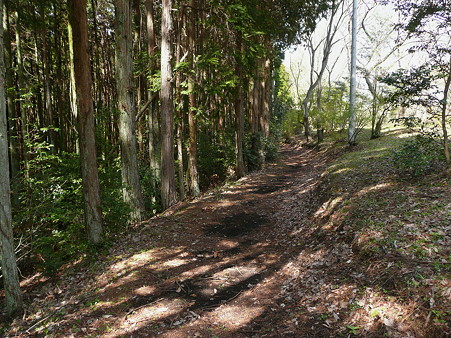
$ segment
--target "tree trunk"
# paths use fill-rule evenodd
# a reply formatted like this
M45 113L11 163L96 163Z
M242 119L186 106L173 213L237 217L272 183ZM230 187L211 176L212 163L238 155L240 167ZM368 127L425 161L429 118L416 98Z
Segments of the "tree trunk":
M74 61L73 38L73 34L71 25L69 23L68 28L68 33L69 55L70 81L70 86L69 90L71 111L73 119L76 121L78 117L78 111L77 98L75 78ZM78 137L75 137L75 150L77 154L79 154L79 150ZM77 133L76 129L74 133Z
M144 201L141 189L138 170L135 110L135 105L133 95L134 89L132 84L133 68L132 14L130 0L116 0L116 70L118 99L119 121L119 140L121 152L121 164L122 190L123 198L130 208L130 217L132 221L142 221L145 217L145 212Z
M68 0L70 25L72 26L73 36L74 64L75 78L78 108L78 129L82 178L84 203L85 223L87 228L89 240L94 243L98 243L102 241L103 237L103 229L98 175L96 153L94 125L94 113L92 91L91 87L92 83L89 56L86 4L86 0Z
M149 136L148 143L150 167L155 178L152 181L154 191L156 191L156 179L157 175L160 171L160 146L159 142L160 138L160 133L159 118L157 114L157 107L156 100L153 100L150 106L149 113ZM154 20L154 15L153 0L146 0L146 21L148 40L149 68L149 73L152 78L154 77L156 69L155 51L156 43ZM153 89L151 84L150 91ZM149 96L153 96L151 92Z
M13 67L12 62L13 58L11 44L11 37L9 28L8 15L6 10L6 6L5 6L3 20L4 36L3 34L4 41L5 63L6 70L5 74L7 102L7 108L9 120L8 127L10 132L9 137L9 145L10 165L12 182L13 194L14 199L18 202L18 196L17 191L19 180L20 162L19 147L18 117L15 105L16 103L16 93L15 89Z
M181 72L177 72L175 76L176 76L175 85L176 90L175 93L175 100L177 108L176 110L176 114L178 118L176 137L177 141L177 151L178 173L178 178L179 194L180 200L184 200L186 198L185 187L184 162L183 150L184 148L183 142L184 126L184 109L182 100L181 89L182 91L181 82ZM185 20L185 8L184 5L178 13L177 26L177 30L176 34L177 38L176 47L176 64L179 64L181 57L182 39Z
M350 113L348 133L348 142L351 146L356 144L357 129L356 124L356 73L357 45L357 0L353 0L352 28L352 34L351 57L350 96Z
M17 69L17 79L18 93L19 99L16 105L17 110L16 114L20 117L20 139L22 144L23 164L23 168L26 178L29 174L29 161L28 146L26 140L28 133L28 122L27 115L25 109L21 103L22 102L21 97L24 92L25 88L24 71L23 65L22 50L22 42L20 34L20 23L18 11L16 10L14 13L15 31L16 55Z
M161 197L163 209L167 209L177 201L175 183L174 154L173 141L174 119L173 113L174 109L172 84L173 80L172 63L173 54L171 43L171 37L173 29L172 16L172 6L173 0L162 0L161 47L161 140Z
M235 74L239 80L237 85L235 89L235 100L234 104L235 112L235 149L236 163L235 173L238 179L245 175L245 168L243 154L244 125L244 109L243 86L242 81L243 83L241 60L242 55L244 51L243 47L242 34L241 32L237 32L237 51L240 51L241 54L236 57L235 64L236 62L235 70Z
M262 135L265 139L269 137L270 123L270 101L271 97L270 93L271 87L270 89L271 69L271 62L269 58L265 58L267 59L262 59L262 77L261 81L262 97L262 108L261 131ZM267 43L268 49L269 47L269 43Z
M195 74L192 72L188 72L188 81L189 103L188 114L189 136L188 159L189 185L189 189L192 196L197 196L200 194L199 183L199 178L197 164L197 123L195 115L196 103L196 97L194 91ZM195 61L194 56L196 52L195 43L195 14L194 16L195 0L190 0L190 7L189 16L188 37L189 63L194 70L194 63Z
M449 64L449 70L448 75L446 78L444 90L444 95L442 107L441 118L441 123L443 135L444 149L444 151L446 162L448 166L451 164L451 160L449 148L448 133L446 125L448 100L449 91L451 86L451 61Z
M0 215L1 261L4 284L7 314L12 315L16 315L23 311L22 293L20 287L15 253L14 249L12 225L12 218L10 192L10 186L8 152L7 129L6 99L5 90L5 73L4 54L3 25L0 25L0 158L6 160L2 162L2 167L0 171ZM4 8L3 0L0 0L0 22L3 22L3 12Z
M56 150L57 145L55 141L55 135L54 131L52 127L54 127L54 122L52 106L52 96L50 81L50 67L52 63L51 57L51 53L48 52L49 46L47 36L47 28L43 27L41 32L42 46L42 52L44 80L44 101L45 111L46 115L44 121L46 122L44 127L51 127L48 131L48 140L49 144L53 145L52 152ZM42 22L45 22L45 10L42 6L41 11L41 18Z

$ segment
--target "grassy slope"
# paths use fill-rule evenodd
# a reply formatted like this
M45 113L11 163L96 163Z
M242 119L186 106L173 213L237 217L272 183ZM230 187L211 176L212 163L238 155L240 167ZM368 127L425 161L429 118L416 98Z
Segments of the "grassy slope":
M386 131L384 138L369 141L367 133L361 134L358 146L342 155L330 165L321 188L324 204L317 218L324 231L337 231L346 242L350 243L359 261L355 268L361 275L360 290L363 296L350 313L349 332L357 334L367 331L377 332L377 326L381 325L400 333L407 330L416 332L416 336L440 336L450 333L451 307L450 252L451 236L451 181L449 175L437 174L412 180L401 177L396 173L390 160L391 150L402 144L410 136L401 130Z

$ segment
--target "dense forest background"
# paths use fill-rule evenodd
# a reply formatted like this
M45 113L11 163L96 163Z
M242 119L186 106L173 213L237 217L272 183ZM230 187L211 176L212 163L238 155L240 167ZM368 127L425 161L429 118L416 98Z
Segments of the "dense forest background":
M331 75L338 59L332 53L340 27L349 25L353 5L343 0L304 1L176 0L127 0L51 1L5 0L1 1L3 38L0 42L4 92L1 123L8 128L0 131L8 150L1 153L3 273L7 286L19 280L12 261L17 261L24 274L31 268L53 273L64 263L82 253L92 254L126 232L128 223L143 221L183 200L196 197L228 180L239 178L275 159L280 142L302 132L308 142L322 142L325 132L346 138L352 110L349 105L349 75L334 82ZM365 43L357 70L368 88L358 91L352 139L363 127L371 126L371 138L381 137L382 124L393 118L420 132L423 138L401 152L399 166L418 175L435 163L450 164L447 128L449 124L448 94L451 80L449 3L445 1L430 2L402 1L395 6L403 20L397 25L368 24L373 4L361 3L364 13L359 24ZM283 52L292 44L301 44L309 50L310 74L282 66ZM386 68L384 63L402 47L404 52L421 53L425 63L409 69ZM15 299L6 305L11 313L21 308L20 291L7 287ZM326 22L325 34L316 43L313 33L318 22ZM304 75L310 84L303 87L295 80Z

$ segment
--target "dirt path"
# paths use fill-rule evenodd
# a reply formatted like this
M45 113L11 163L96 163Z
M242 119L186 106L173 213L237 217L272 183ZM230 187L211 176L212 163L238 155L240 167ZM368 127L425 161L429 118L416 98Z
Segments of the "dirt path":
M315 192L330 154L295 146L283 146L279 163L270 165L262 171L242 179L235 185L186 204L135 229L91 270L80 270L64 280L50 285L38 294L48 293L45 299L36 299L36 308L53 302L54 315L39 323L43 316L38 315L28 323L37 324L26 335L87 336L86 335L115 337L124 336L198 337L299 336L329 336L334 322L341 321L349 305L348 301L352 288L341 283L347 277L346 261L351 255L350 247L343 243L327 245L323 234L310 226L311 220L317 216L320 204ZM329 322L320 317L325 313L331 313ZM333 266L340 268L338 272L334 272Z

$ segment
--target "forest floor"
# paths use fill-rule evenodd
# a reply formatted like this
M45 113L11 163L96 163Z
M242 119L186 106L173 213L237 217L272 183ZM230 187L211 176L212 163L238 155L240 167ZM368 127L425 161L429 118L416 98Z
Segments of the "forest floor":
M25 315L2 329L5 336L78 336L129 337L133 336L190 337L333 337L342 336L383 337L443 337L451 335L451 299L450 260L451 228L451 178L443 173L416 180L402 179L395 174L388 159L389 148L403 141L401 132L392 132L377 140L362 142L352 149L338 143L315 147L304 147L298 142L282 145L279 160L260 171L211 192L193 201L180 204L165 213L131 228L126 236L92 262L85 258L64 267L56 277L48 278L38 274L23 281L27 307Z

